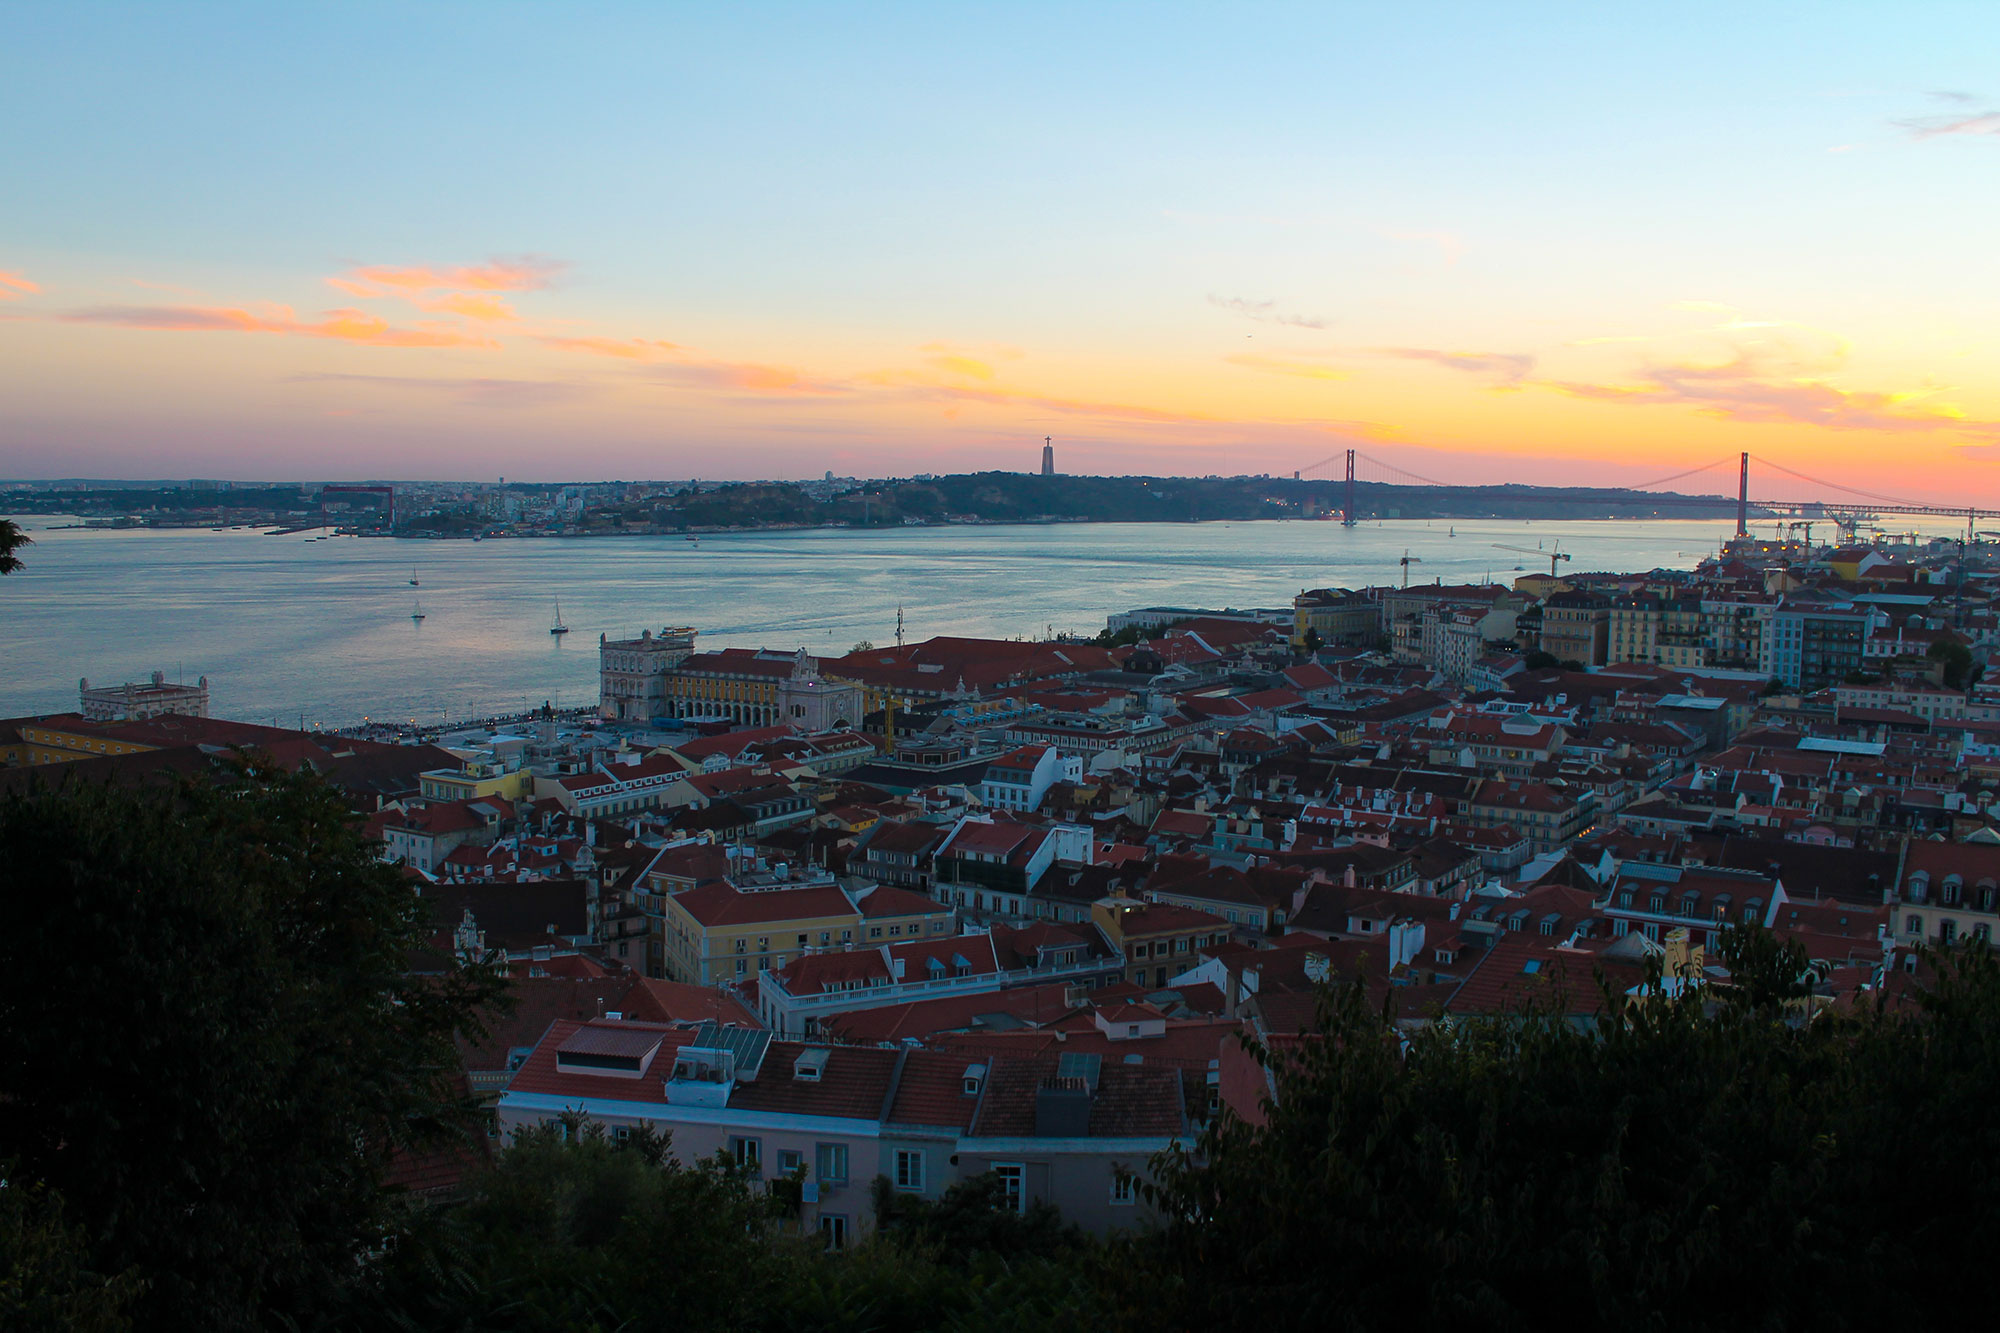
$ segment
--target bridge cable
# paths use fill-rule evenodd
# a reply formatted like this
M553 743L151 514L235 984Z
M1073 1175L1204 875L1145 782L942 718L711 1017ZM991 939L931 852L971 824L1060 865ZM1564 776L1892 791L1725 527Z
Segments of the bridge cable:
M1783 466L1757 455L1754 461L1760 466L1770 468L1800 480L1875 502L1917 508L1945 508L1941 506L1866 491L1822 480Z

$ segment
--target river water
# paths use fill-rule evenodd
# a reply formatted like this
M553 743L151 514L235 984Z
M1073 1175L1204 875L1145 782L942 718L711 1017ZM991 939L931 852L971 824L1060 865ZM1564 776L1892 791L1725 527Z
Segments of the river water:
M935 635L1022 636L1099 631L1110 614L1148 605L1283 607L1303 587L1399 583L1407 548L1411 582L1507 580L1546 564L1496 547L1561 543L1573 570L1687 567L1714 550L1730 529L1723 521L1380 522L1347 529L1331 522L1027 525L747 533L717 536L427 541L266 535L257 531L52 529L69 520L30 516L25 570L0 580L0 716L75 710L79 676L98 682L208 676L216 716L289 725L342 725L364 718L434 722L595 701L597 640L675 624L699 627L703 647L750 646L844 654L856 641L893 642L899 605L909 640ZM558 598L569 635L549 634Z

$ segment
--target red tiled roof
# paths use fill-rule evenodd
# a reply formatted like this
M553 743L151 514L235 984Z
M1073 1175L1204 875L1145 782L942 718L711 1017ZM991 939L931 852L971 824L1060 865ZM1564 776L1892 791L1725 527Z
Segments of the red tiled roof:
M861 898L859 905L863 918L944 913L948 910L926 895L893 886L877 886Z
M725 883L700 885L676 896L672 899L705 928L858 915L848 896L835 886L822 886L742 892Z

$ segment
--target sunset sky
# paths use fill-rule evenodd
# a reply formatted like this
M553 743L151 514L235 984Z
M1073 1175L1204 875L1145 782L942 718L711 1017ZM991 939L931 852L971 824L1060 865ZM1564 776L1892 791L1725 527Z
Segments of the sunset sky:
M1641 482L1738 453L1896 498L2000 501L2000 13L1995 4L1369 5L92 5L8 5L0 56L0 476L561 479L884 475L1036 466L1047 434L1065 472L1286 473L1352 447L1416 473L1466 481ZM1767 469L1759 493L1825 495ZM1722 467L1685 486L1733 489Z

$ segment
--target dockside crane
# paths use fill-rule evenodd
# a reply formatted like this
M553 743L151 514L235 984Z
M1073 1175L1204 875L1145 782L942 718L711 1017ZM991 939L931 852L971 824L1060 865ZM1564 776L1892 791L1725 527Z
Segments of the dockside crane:
M1550 559L1550 578L1556 577L1558 563L1571 560L1572 556L1559 550L1559 542L1554 548L1545 550L1538 548L1533 549L1495 543L1494 548L1516 553Z

